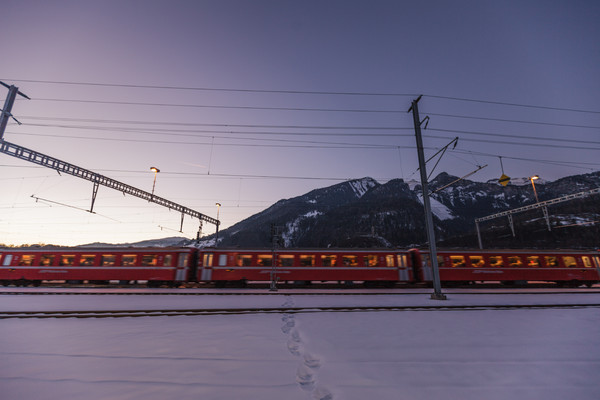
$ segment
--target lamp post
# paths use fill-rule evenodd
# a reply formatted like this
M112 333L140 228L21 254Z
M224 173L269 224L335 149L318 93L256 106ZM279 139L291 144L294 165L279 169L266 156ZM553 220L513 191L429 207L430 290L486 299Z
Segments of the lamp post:
M534 175L529 178L531 182L533 189L536 201L536 203L539 203L539 201L534 181L540 178L539 177L538 175Z
M159 169L155 167L151 167L150 170L154 172L154 178L152 190L152 198L154 195L155 186L157 174L158 173L161 171Z
M215 242L215 246L216 248L218 244L219 230L219 224L220 226L219 219L219 213L221 205L222 204L217 202L217 203L214 204L217 206L217 218L216 216L217 222L216 229Z

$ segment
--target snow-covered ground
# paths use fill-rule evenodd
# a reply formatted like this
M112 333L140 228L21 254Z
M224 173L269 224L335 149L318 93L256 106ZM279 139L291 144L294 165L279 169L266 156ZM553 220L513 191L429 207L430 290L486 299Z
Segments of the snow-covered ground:
M182 399L450 399L600 399L600 308L570 308L566 309L468 310L336 312L81 319L5 319L0 322L0 399ZM374 295L303 295L282 291L274 295L221 295L207 294L198 296L130 295L0 295L0 311L150 309L252 307L304 307L354 305L368 306L385 305L600 304L600 292L561 294L460 294L448 292L448 301L432 301L424 291Z

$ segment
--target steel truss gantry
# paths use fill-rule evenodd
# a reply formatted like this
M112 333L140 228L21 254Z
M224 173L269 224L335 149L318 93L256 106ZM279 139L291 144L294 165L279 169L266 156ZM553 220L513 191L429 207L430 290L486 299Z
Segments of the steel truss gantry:
M92 213L99 185L105 186L148 201L168 208L182 213L180 232L182 229L184 216L187 215L200 220L200 224L204 221L219 226L219 221L196 211L163 198L118 181L58 159L21 146L8 142L4 140L0 140L0 152L29 162L53 169L61 173L64 173L93 182L93 188L90 212Z
M482 244L479 226L479 222L485 221L506 216L508 217L513 236L515 236L515 234L512 215L518 213L535 209L542 208L549 231L550 229L549 215L548 213L547 206L552 205L579 198L581 198L600 193L600 188L597 188L586 191L563 196L553 199L548 200L502 212L475 219L475 221L479 247L482 248Z

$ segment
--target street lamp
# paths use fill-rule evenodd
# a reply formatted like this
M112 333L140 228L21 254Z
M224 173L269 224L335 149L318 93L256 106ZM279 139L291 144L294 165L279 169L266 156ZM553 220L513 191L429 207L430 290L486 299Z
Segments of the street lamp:
M536 203L539 203L539 201L537 193L534 182L535 180L539 179L539 177L538 175L534 175L529 178L531 182L533 189L536 201Z
M219 212L221 205L221 204L217 202L217 203L214 204L217 206L217 218L216 216L217 221L216 228L215 242L215 246L216 248L218 244L219 228L220 223L219 220Z
M157 173L161 172L160 171L159 169L155 167L151 167L150 170L154 172L154 178L152 190L152 196L153 198L155 187Z

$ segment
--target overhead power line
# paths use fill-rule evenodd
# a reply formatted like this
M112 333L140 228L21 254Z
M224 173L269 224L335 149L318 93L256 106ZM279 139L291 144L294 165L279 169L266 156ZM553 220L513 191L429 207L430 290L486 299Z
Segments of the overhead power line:
M564 127L577 128L596 129L600 129L600 126L591 126L585 125L567 124L536 121L516 120L496 118L459 115L436 113L432 113L428 112L427 115L432 116L436 116L456 118L467 119L479 120L490 121L505 122L527 124Z
M550 141L572 143L592 144L596 145L600 145L600 142L596 141L591 141L571 139L556 138L544 137L540 138L540 137L524 135L512 134L506 134L486 132L472 131L449 129L445 129L429 128L428 131L443 132L456 134L459 133L471 135L477 135L493 137L501 137L521 139L526 139L544 141ZM520 142L512 142L516 144L520 144ZM509 142L501 142L504 143L511 143ZM543 143L538 145L543 146Z
M320 132L288 132L274 131L270 132L260 131L209 130L190 130L168 129L139 128L119 127L112 127L81 125L53 124L42 124L22 123L27 126L93 130L115 132L120 132L143 133L155 135L198 137L212 137L215 135L197 135L198 133L209 134L228 134L251 135L318 136L366 137L412 137L412 134L384 133L342 133ZM494 137L500 137L535 140L600 145L600 142L596 141L531 136L527 135L512 134L446 129L428 128L428 131L456 133ZM399 130L410 129L410 128L398 128ZM502 142L508 145L509 142Z
M22 79L14 79L2 78L6 81L64 85L131 88L146 89L176 90L193 91L208 91L223 92L256 93L291 94L320 95L359 96L364 96L415 97L419 95L414 93L357 92L349 91L313 91L291 90L251 89L229 88L217 88L203 87L181 86L157 85L145 85L110 83L90 82L62 81ZM518 107L550 110L583 113L600 114L600 111L571 108L509 102L490 100L438 95L423 93L424 97L455 101L472 102L478 103Z
M406 97L416 96L415 94L397 93L356 92L328 91L311 91L289 90L250 89L196 87L182 86L148 85L123 84L107 83L84 82L64 81L31 80L3 79L7 81L52 84L89 86L112 87L132 88L153 89L181 90L188 91L207 91L228 92L263 93L286 94L332 95L353 96L383 96Z
M219 123L193 123L171 122L146 121L124 120L92 119L63 118L47 117L24 116L20 116L20 118L29 119L55 120L64 121L94 122L103 123L143 124L150 125L169 125L190 126L225 127L248 128L261 128L284 129L312 129L335 130L412 130L412 127L397 127L393 126L389 127L375 126L332 126L298 125L283 125L261 124L241 124Z
M194 104L153 103L141 102L113 101L74 99L40 98L36 98L35 101L63 102L84 103L101 104L124 105L145 106L166 107L189 108L205 108L228 109L255 110L286 111L299 111L322 112L342 112L365 113L395 113L399 114L400 110L378 110L356 109L336 109L314 108L288 107L271 107L249 106L208 105Z
M600 114L600 111L588 110L569 108L554 107L548 106L537 105L516 103L496 101L478 99L464 98L459 97L443 96L429 94L425 94L422 96L427 97L441 99L468 102L509 106L529 108L541 109L557 111L565 111L581 113Z

